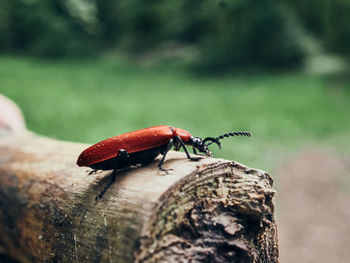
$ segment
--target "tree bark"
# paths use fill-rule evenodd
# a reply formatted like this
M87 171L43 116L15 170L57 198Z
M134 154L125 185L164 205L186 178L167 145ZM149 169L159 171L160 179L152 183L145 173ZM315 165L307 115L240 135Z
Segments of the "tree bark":
M99 171L94 174L89 174L91 169L78 167L75 163L80 152L89 145L65 142L39 136L29 132L13 133L0 128L0 251L22 262L259 262L279 262L276 224L274 214L272 179L266 172L249 168L236 162L212 158L203 158L199 161L189 161L183 153L169 152L163 168L170 169L167 175L157 169L158 157L151 165L126 169L118 171L117 179L100 201L96 202L95 197L110 179L112 171Z

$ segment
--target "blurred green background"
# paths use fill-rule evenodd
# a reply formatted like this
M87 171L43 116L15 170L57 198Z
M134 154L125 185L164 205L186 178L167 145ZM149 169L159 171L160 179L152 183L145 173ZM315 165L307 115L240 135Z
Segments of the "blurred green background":
M247 130L253 133L252 139L243 137L225 139L222 150L212 147L215 156L238 161L249 166L266 170L274 175L279 190L278 168L291 157L306 148L326 149L341 156L350 156L350 0L312 0L306 1L284 0L201 0L148 0L0 0L0 92L15 101L23 110L29 129L40 134L64 140L92 143L126 132L156 125L167 124L188 130L197 137L216 136L230 131Z
M0 8L0 92L14 100L23 110L30 130L59 139L92 143L121 133L154 125L167 124L186 129L196 136L217 136L228 131L249 130L255 135L252 139L242 138L226 139L222 152L213 149L216 156L235 160L270 171L282 159L305 145L322 144L349 153L350 116L350 86L348 60L350 52L350 1L310 1L304 3L288 0L281 1L259 0L232 1L194 0L166 1L114 0L49 0L45 1L27 0L1 0Z

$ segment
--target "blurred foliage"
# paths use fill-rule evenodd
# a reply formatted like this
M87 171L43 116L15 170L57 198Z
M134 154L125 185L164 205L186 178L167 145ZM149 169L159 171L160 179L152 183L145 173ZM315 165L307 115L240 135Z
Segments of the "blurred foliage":
M63 4L63 1L57 0L44 1L28 0L1 0L0 5L0 46L2 50L15 51L23 53L28 53L36 55L55 57L65 55L72 55L85 54L89 49L93 48L93 44L89 40L89 34L86 27L83 26L82 22L78 19L69 11L68 6Z
M293 10L296 15L309 32L313 33L316 36L322 41L326 48L334 52L348 56L350 55L350 0L310 0L306 1L284 0Z
M233 68L249 67L253 65L273 67L290 67L300 65L305 55L303 46L300 40L298 29L291 22L294 18L290 11L291 9L307 28L325 42L330 49L342 53L350 53L350 30L349 1L341 0L312 0L307 2L287 0L282 1L266 0L186 0L170 1L148 0L147 4L140 0L0 0L0 52L19 52L42 56L58 57L63 56L81 56L97 54L115 48L126 51L130 54L139 54L148 51L157 51L159 47L167 43L176 43L180 45L194 47L197 55L194 65L197 69L208 71L222 71Z
M284 9L276 1L264 0L259 0L221 1L219 5L214 1L209 0L202 11L202 19L206 21L208 30L200 38L199 44L201 53L201 58L199 62L200 68L211 71L216 70L222 71L231 67L237 67L257 65L273 67L282 67L299 65L302 61L304 55L302 46L298 39L298 37L289 25L288 17Z

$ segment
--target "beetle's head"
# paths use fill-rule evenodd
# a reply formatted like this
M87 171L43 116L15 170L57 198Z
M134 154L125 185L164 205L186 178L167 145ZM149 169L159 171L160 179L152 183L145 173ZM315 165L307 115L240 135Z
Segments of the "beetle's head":
M201 138L197 137L191 137L187 144L197 149L202 153L210 157L213 154L209 151L208 146L209 144L216 143L221 149L221 144L218 139L210 137L208 137L203 140ZM207 143L208 141L212 143Z
M202 153L210 157L212 156L212 153L209 151L208 146L214 143L218 145L220 149L222 144L218 141L221 139L232 136L244 136L251 137L251 133L250 132L242 131L238 131L236 132L232 132L221 135L215 138L211 137L208 137L203 140L201 138L197 137L192 137L186 142L185 143L197 149ZM178 148L180 148L180 144L179 143Z

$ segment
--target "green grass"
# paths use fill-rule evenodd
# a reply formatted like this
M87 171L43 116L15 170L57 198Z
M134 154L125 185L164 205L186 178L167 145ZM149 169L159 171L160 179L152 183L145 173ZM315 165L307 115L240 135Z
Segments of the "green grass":
M349 152L350 118L350 81L333 87L326 78L298 73L272 74L249 74L219 77L199 77L185 72L181 67L165 66L140 67L124 61L102 59L94 61L46 61L28 58L0 56L0 92L11 98L23 109L29 129L41 134L61 139L91 143L125 132L154 125L167 124L186 129L196 136L217 136L228 131L249 130L254 134L252 139L238 137L225 140L221 152L213 147L216 157L236 160L251 166L271 171L280 160L294 151L309 145L321 145Z

